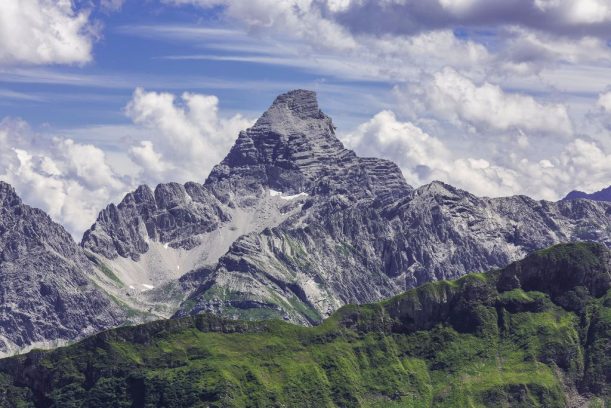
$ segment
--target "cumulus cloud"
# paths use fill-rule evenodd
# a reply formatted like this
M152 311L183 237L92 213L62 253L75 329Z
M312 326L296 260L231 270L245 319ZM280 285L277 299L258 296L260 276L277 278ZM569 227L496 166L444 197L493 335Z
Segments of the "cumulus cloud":
M13 185L26 203L44 210L55 220L60 222L77 238L95 219L99 210L122 194L128 187L128 182L113 172L107 161L105 153L100 149L92 145L78 143L71 139L57 137L50 139L44 138L31 130L27 123L22 120L6 118L0 122L0 179Z
M567 136L572 133L572 125L566 108L563 104L541 103L531 96L518 93L507 92L497 85L486 82L478 84L449 67L438 72L418 83L399 90L398 95L405 106L412 109L413 116L432 115L439 119L448 121L457 126L468 126L480 133L492 131L505 131L514 129Z
M598 102L598 106L608 113L611 113L611 91L605 93L603 93L599 95Z
M227 9L227 15L245 21L254 26L264 26L285 25L297 23L297 27L303 27L304 21L297 21L300 16L313 15L331 26L335 25L356 33L378 33L411 34L424 31L460 27L505 26L517 26L560 34L581 36L586 35L606 36L611 32L608 24L611 20L611 6L607 0L435 0L428 1L412 0L283 0L279 1L265 0L255 0L247 2L236 0L165 0L166 3L181 4L193 4L205 7L222 6Z
M412 123L398 120L392 111L382 111L366 122L360 125L355 131L342 135L342 139L346 145L362 155L388 158L398 163L409 183L416 186L435 180L441 180L479 195L486 196L502 196L514 194L526 194L536 198L556 200L578 186L586 190L594 191L608 185L611 174L611 156L596 142L578 138L566 144L558 154L549 156L544 152L540 152L539 157L526 157L515 153L509 154L508 160L502 164L496 164L484 157L471 153L461 153L449 148L442 140L430 135Z
M423 180L440 179L445 178L446 174L443 169L444 165L451 157L450 152L440 140L431 136L410 122L399 122L392 111L386 110L377 114L370 120L362 124L353 132L342 134L342 141L349 147L354 149L362 155L373 157L384 157L400 163L409 184L418 185L422 184Z
M394 161L400 166L406 179L411 185L418 186L436 180L441 180L481 195L504 195L514 193L517 189L516 175L509 169L500 168L481 158L461 158L454 154L440 139L430 135L412 123L400 121L392 111L382 111L366 122L362 124L354 131L341 136L343 142L359 154L365 156L384 157Z
M374 0L347 0L340 8L329 6L330 1L325 2L328 10L334 14L335 18L354 31L406 33L411 34L415 32L449 27L516 26L559 34L576 36L591 35L606 37L611 31L609 24L611 17L611 6L607 0L435 0L426 2L415 0L390 0L381 2Z
M88 13L84 11L78 12L74 10L71 0L2 0L0 4L0 64L79 64L89 62L92 58L91 52L94 35L94 28L89 19Z
M150 130L150 139L141 141L130 148L129 153L131 159L142 168L140 180L156 183L162 181L204 181L212 167L224 157L240 131L250 126L253 122L237 114L227 119L218 115L218 98L210 95L183 93L179 98L169 93L148 92L139 88L134 93L132 99L126 107L126 113L135 124Z
M213 165L221 161L241 131L254 123L238 114L227 118L220 115L217 96L188 93L184 93L179 97L169 93L147 91L137 88L125 109L126 114L134 123L123 127L119 130L129 136L119 141L128 152L117 161L129 168L125 175L111 165L118 163L99 147L88 143L79 143L72 138L42 135L31 129L27 122L20 119L6 118L0 121L0 179L13 185L26 203L41 208L70 231L76 239L94 222L99 211L111 202L118 202L125 193L144 183L155 185L162 182L204 181Z

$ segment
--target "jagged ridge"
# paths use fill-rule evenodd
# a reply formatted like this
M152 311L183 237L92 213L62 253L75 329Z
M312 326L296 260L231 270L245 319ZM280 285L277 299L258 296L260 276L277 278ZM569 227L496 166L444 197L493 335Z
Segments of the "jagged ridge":
M127 320L127 313L113 302L93 284L94 269L77 245L63 227L55 223L41 210L24 205L11 186L0 181L0 355L10 354L34 346L40 347L78 339L96 332L119 325Z
M177 316L208 311L231 317L252 318L281 318L305 324L314 324L344 304L370 302L391 296L430 280L453 279L470 272L504 266L530 252L560 242L591 240L611 244L611 204L582 200L553 203L520 196L501 198L481 198L439 182L414 189L406 183L398 166L386 160L358 157L337 139L331 119L321 112L313 92L299 90L280 95L252 128L242 132L224 160L214 168L201 188L202 205L215 209L219 219L202 214L192 203L180 204L172 210L155 208L153 219L174 217L172 211L185 215L180 222L170 223L165 234L148 232L149 215L135 214L126 206L118 209L118 223L110 217L101 217L83 239L83 245L125 276L141 267L142 262L123 262L124 256L151 254L144 243L165 254L156 243L164 243L185 251L176 256L181 272L159 273L164 278L147 284L156 286L154 295L164 299L160 291L177 294L173 302L183 301ZM189 269L198 269L188 279L188 283L171 281ZM211 243L217 241L223 245L212 245L214 256L207 256ZM119 256L109 261L114 247Z

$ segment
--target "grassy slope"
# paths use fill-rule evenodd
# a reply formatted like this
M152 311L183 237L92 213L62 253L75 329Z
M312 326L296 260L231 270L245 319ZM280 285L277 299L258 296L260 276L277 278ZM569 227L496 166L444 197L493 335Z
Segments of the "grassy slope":
M255 322L229 321L206 315L117 329L96 335L80 343L50 352L38 352L0 361L0 406L108 407L287 406L319 407L348 406L394 407L566 406L572 387L587 395L592 406L609 406L609 382L611 374L611 296L608 279L608 253L594 244L563 245L538 253L505 270L484 275L475 273L457 281L431 283L378 304L344 307L318 327L304 328L277 321ZM568 273L581 276L574 284L558 289L558 277ZM549 292L537 281L535 272L544 268L551 283Z

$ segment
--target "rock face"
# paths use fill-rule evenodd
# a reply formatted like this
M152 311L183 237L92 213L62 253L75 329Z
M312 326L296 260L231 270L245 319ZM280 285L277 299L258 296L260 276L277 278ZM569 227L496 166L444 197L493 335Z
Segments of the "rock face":
M575 190L570 192L563 200L567 200L586 199L598 201L606 201L611 202L611 186L608 187L601 190L590 194L580 191Z
M109 206L83 239L82 245L126 279L147 264L147 284L156 288L129 295L141 304L154 305L157 300L172 298L175 305L184 298L177 315L211 312L231 317L250 318L279 317L304 324L314 324L344 304L370 302L391 296L428 281L458 278L466 273L502 267L532 251L560 242L591 240L611 245L611 203L582 200L557 202L536 201L524 196L501 198L480 198L437 181L414 190L406 183L397 165L386 160L358 157L337 139L331 119L319 110L314 92L299 90L279 96L253 127L241 133L232 149L203 184L158 186L155 193L134 192L117 207ZM170 274L162 261L152 261L167 247L182 264ZM157 198L159 189L169 192L162 201Z
M0 356L36 346L39 347L76 339L120 324L126 320L126 313L92 283L92 278L96 273L92 265L70 235L59 225L55 223L41 210L24 205L10 185L0 181Z

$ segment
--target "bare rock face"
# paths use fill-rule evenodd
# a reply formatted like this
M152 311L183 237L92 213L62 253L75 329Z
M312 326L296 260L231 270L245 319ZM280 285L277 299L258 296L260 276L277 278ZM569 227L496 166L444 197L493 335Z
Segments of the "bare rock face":
M34 346L41 347L82 338L87 335L116 326L126 321L126 313L93 284L94 269L82 250L62 227L54 222L41 210L24 205L10 185L0 181L0 355L11 354Z
M149 251L149 240L165 243L171 243L173 247L191 249L198 244L193 240L194 236L216 229L221 222L226 221L228 217L213 196L198 183L188 183L183 186L177 183L159 184L153 192L146 184L126 195L119 205L110 204L99 215L95 224L85 234L82 240L82 247L111 259L119 257L128 257L138 262L140 255Z
M456 278L467 273L505 266L530 252L561 242L592 240L611 246L611 203L582 200L557 202L536 201L527 197L481 198L437 181L415 189L407 184L395 163L380 159L358 157L337 139L331 119L320 111L314 92L299 90L280 95L252 128L242 132L226 158L214 168L204 184L158 186L154 193L144 187L126 197L118 207L109 206L83 239L82 245L119 273L123 282L138 274L140 280L151 279L150 271L158 269L157 280L146 281L153 289L130 294L132 299L155 308L154 303L172 297L178 316L206 311L239 318L280 318L304 324L314 324L344 304L370 302L396 294L427 281ZM181 273L163 273L167 258L176 259ZM138 272L144 264L148 265L146 275Z
M213 169L205 185L222 197L228 192L243 189L259 189L263 186L286 194L313 193L321 195L346 194L356 197L369 197L384 190L399 195L407 193L411 188L404 180L400 170L395 164L387 160L357 157L353 151L346 149L336 136L331 119L319 110L314 91L296 90L279 96L253 127L241 133L226 158Z

